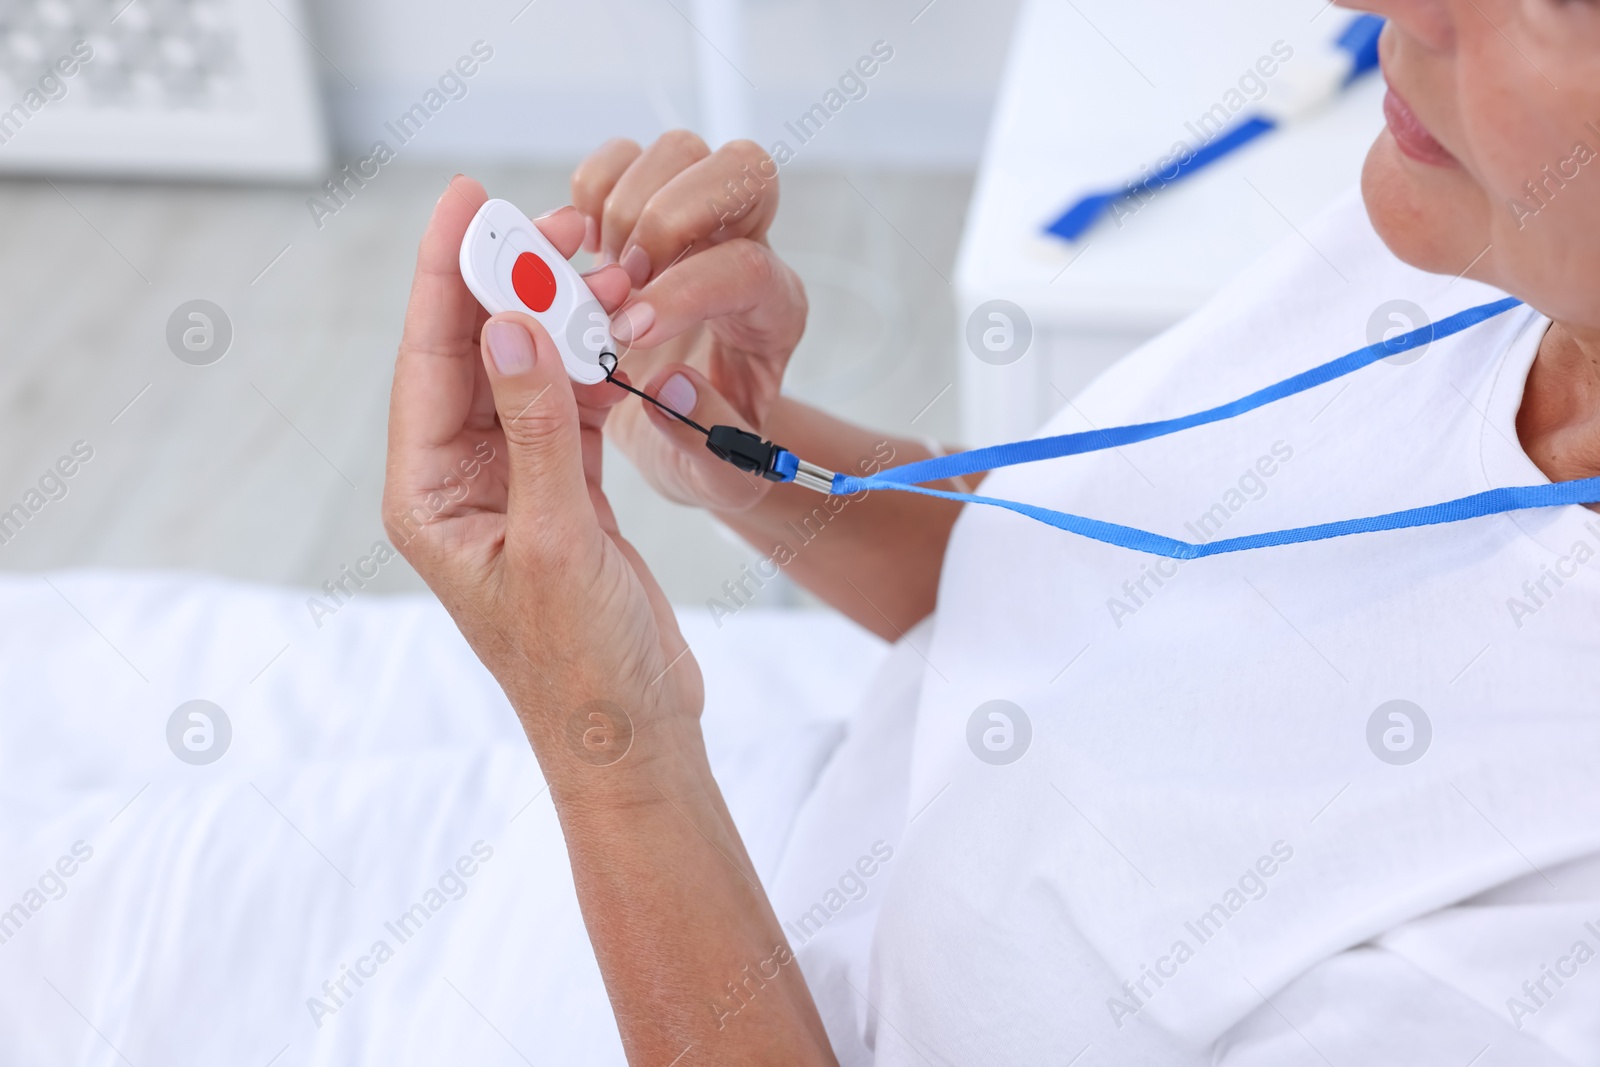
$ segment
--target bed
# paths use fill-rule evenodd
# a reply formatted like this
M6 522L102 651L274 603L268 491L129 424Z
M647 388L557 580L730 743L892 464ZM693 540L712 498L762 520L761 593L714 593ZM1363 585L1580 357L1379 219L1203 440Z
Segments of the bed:
M184 1064L622 1064L621 1048L577 908L556 819L536 763L505 700L432 597L350 597L332 613L309 610L308 593L178 573L75 571L0 578L0 715L0 855L6 856L0 894L0 1064ZM844 620L820 613L747 610L719 620L693 606L679 612L707 682L706 732L712 763L760 873L771 875L796 808L829 757L886 645ZM222 709L203 721L173 714L196 699ZM803 664L829 663L825 678Z

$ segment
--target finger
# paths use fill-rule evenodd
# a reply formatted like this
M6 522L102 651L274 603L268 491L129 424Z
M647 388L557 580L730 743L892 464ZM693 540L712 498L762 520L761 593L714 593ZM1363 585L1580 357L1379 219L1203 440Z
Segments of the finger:
M601 258L622 264L638 286L648 278L638 273L638 263L621 262L620 253L650 198L680 172L709 155L710 151L703 140L688 130L674 130L664 134L640 155L618 180L604 202L601 220Z
M602 477L603 441L602 431L610 410L630 396L627 392L607 380L593 384L573 383L572 388L577 407L584 476L592 491L600 489ZM603 527L607 527L608 515L597 509ZM626 375L619 372L614 376L631 385Z
M507 551L514 557L531 552L566 565L567 573L582 573L572 568L576 554L595 542L584 540L585 531L605 532L623 552L641 581L662 636L664 652L674 659L685 646L670 604L642 558L620 535L613 512L600 487L601 425L608 403L590 386L585 397L600 404L577 405L554 341L532 317L513 314L491 318L485 326L482 341L484 359L504 433L508 455L509 479L505 534ZM585 469L592 461L592 477Z
M791 344L797 341L804 324L805 288L796 274L766 246L746 239L735 239L690 257L659 276L612 318L611 331L615 340L636 350L660 345L703 321L738 316L734 327L748 335L738 339L741 347L765 350L772 343Z
M595 269L581 275L591 292L607 314L611 314L626 301L632 290L632 282L624 270L612 263Z
M659 629L665 654L673 660L685 647L673 609L640 555L621 535L614 514L601 488L602 427L607 410L627 394L606 382L570 388L555 342L534 319L520 314L492 318L484 327L482 349L506 441L509 471L506 535L508 551L558 551L560 561L571 562L573 547L583 545L582 531L598 527L618 545L641 581Z
M557 347L546 331L530 315L510 314L492 317L483 330L483 359L506 444L508 466L507 535L508 547L550 546L552 539L582 533L585 527L592 529L596 520L584 476L578 407Z
M580 414L580 420L584 419L586 411L605 412L627 398L629 393L608 381L602 381L594 384L578 383L574 381L571 385ZM626 373L618 371L613 376L624 383L633 384Z
M629 139L615 138L607 141L587 157L575 170L571 180L572 203L593 225L592 234L586 234L585 246L589 252L599 251L599 225L605 201L623 174L642 153L641 146Z
M396 366L391 400L390 447L391 468L416 449L442 445L460 431L467 417L478 370L472 355L482 311L460 277L459 247L470 220L487 197L481 185L468 177L453 178L437 203L421 241Z
M641 288L650 278L672 265L696 244L714 244L741 237L763 241L778 208L778 167L765 150L750 140L737 140L724 145L715 152L677 173L651 196L622 247L619 260Z
M698 484L701 498L720 508L738 509L748 506L764 495L770 484L721 460L706 447L706 438L698 431L651 404L644 404L649 420L668 440L684 466L686 475ZM668 407L704 426L723 425L746 426L750 420L721 395L700 372L686 364L677 363L661 368L646 391Z
M570 258L578 252L584 237L585 227L583 216L575 207L569 205L551 211L532 220L536 226L564 258Z

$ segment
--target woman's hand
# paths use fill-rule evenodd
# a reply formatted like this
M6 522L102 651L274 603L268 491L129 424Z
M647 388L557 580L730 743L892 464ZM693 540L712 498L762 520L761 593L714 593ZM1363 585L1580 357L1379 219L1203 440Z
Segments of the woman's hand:
M574 203L585 218L587 246L609 264L590 276L591 288L630 287L635 290L613 320L613 335L626 346L622 364L645 391L706 426L726 422L759 433L826 469L863 474L932 454L922 442L897 440L850 425L778 393L783 375L805 326L807 307L803 284L767 245L766 235L778 207L777 165L756 144L735 141L712 153L693 133L668 133L646 149L624 139L607 142L577 169L572 184ZM781 560L788 576L875 633L893 640L933 609L947 539L961 506L953 502L894 492L850 503L848 515L832 519L843 505L793 485L775 485L714 458L700 435L648 405L630 400L613 411L606 430L658 491L676 501L709 509L767 558ZM796 554L792 530L827 521L835 530Z
M660 589L634 549L622 538L601 487L601 431L610 408L627 394L608 383L586 386L571 384L551 337L533 318L513 313L487 318L459 276L458 252L466 227L487 196L475 180L456 178L441 198L423 239L394 379L383 516L393 543L434 590L514 705L554 787L564 778L553 761L604 762L605 752L585 752L583 745L636 742L635 762L672 752L674 737L697 737L701 677ZM575 253L584 234L583 217L569 207L534 221L563 255ZM628 291L616 268L591 287L608 310L616 308ZM594 701L623 710L628 722L601 721L615 717Z
M623 349L621 365L650 394L706 426L726 422L761 434L778 394L786 365L803 332L808 306L801 281L770 249L765 238L778 204L777 164L753 141L734 141L713 152L693 133L673 130L645 149L626 139L607 142L579 166L572 179L573 202L586 219L586 244L612 266L594 274L590 283L628 284L637 291L613 318L613 335ZM744 511L761 501L772 485L714 458L699 434L643 402L629 402L613 412L607 430L656 489L674 501L726 512Z
M506 692L540 760L561 825L579 901L630 1064L678 1062L693 1047L696 1062L832 1065L826 1033L708 766L697 720L703 697L700 675L661 591L632 547L621 536L600 486L601 430L611 406L626 394L612 385L573 386L552 340L533 318L511 314L485 317L459 275L458 251L468 223L487 196L479 184L458 177L440 199L422 243L394 381L383 519L395 544L427 581ZM585 229L578 211L565 209L534 221L563 255L577 251ZM777 967L756 1003L718 1013L731 980L763 964ZM593 274L589 286L607 309L617 308L629 291L620 267Z

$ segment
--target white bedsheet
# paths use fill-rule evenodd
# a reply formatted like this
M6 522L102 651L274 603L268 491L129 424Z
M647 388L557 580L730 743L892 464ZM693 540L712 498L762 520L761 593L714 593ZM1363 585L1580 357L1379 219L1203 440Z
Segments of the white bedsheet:
M503 697L431 597L358 598L315 626L304 593L179 574L73 572L0 577L0 933L21 926L0 945L0 1064L264 1065L622 1063L615 1027L581 922L555 817L536 764ZM713 765L762 877L771 879L796 810L837 742L886 646L828 614L743 612L715 627L704 610L685 608L682 622L707 679L706 731ZM188 766L167 748L166 721L178 704L201 697L222 706L233 725L231 748L211 766ZM359 965L371 975L333 998L323 988ZM798 648L830 669L820 678L789 657ZM390 930L415 903L428 919ZM380 963L371 950L382 940L391 953ZM314 1020L311 997L330 1009Z

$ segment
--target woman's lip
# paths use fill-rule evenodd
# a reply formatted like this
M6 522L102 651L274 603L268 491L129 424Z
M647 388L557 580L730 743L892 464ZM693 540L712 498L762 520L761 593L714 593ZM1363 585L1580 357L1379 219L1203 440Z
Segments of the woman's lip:
M1383 108L1388 127L1401 152L1420 163L1443 167L1459 165L1458 161L1432 134L1417 117L1409 105L1394 89L1390 87L1385 98Z

